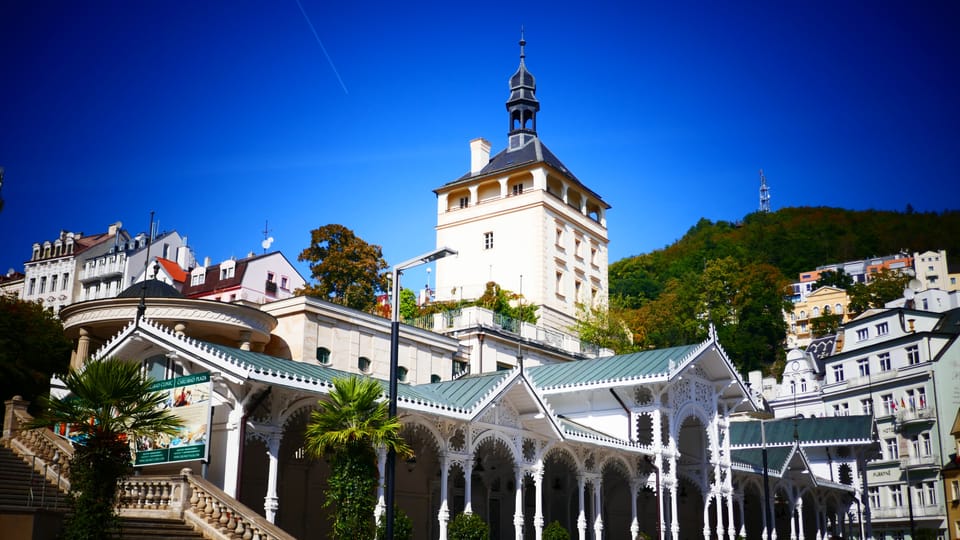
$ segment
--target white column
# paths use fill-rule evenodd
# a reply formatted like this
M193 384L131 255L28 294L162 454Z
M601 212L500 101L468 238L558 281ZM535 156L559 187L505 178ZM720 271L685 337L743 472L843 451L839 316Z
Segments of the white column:
M722 539L724 534L723 511L723 496L719 486L718 487L715 497L715 504L716 525L715 530L717 539Z
M586 540L586 520L584 502L585 481L584 476L581 474L577 476L578 490L578 500L579 512L577 521L578 535L579 540Z
M741 493L739 500L740 502L739 509L740 523L739 536L746 538L745 518L744 503L746 497L745 493Z
M765 499L761 493L760 499L762 520L762 538L769 539L769 532L767 520L768 520L768 513L766 509L765 503Z
M385 514L386 505L385 498L385 480L386 460L387 454L386 449L382 448L378 450L378 461L377 463L380 481L377 487L377 503L374 510L375 521L379 524L380 520Z
M670 458L671 466L671 473L674 477L674 483L671 492L671 497L670 501L671 509L671 535L673 540L679 540L678 504L678 492L680 485L680 479L676 474L677 460L675 455Z
M475 185L468 188L470 195L470 206L475 206L479 203L478 196L478 187L479 186Z
M224 464L224 492L228 495L235 498L237 494L237 487L240 465L239 461L241 445L245 442L241 440L242 424L244 413L242 404L237 399L232 399L232 409L228 416L226 424L227 438L225 447Z
M449 463L446 452L440 455L441 476L440 485L440 495L441 505L438 513L439 535L439 540L447 540L447 525L449 521L448 488Z
M504 177L497 180L500 186L500 198L506 198L509 194L507 182L508 182L508 177Z
M534 518L535 536L535 540L542 540L542 534L544 525L543 504L543 487L544 465L541 459L534 470L535 494L535 514Z
M280 445L282 438L282 433L276 432L270 434L267 444L268 468L267 492L264 501L265 518L271 523L275 523L276 512L279 506L278 501L277 489L279 452Z
M805 540L803 518L803 514L802 510L803 506L802 499L798 499L796 506L797 511L798 531L798 536L800 540Z
M711 499L714 496L708 493L703 495L703 505L702 512L703 526L702 533L705 540L711 540L711 531L709 523L709 511Z
M631 539L636 539L639 533L639 525L637 515L637 494L639 486L634 481L629 483L631 499L631 522L630 527L631 535Z
M522 490L524 477L523 471L518 466L515 478L515 507L514 520L515 540L523 540L523 527L524 523Z
M655 407L652 412L653 438L653 446L655 453L654 460L658 475L658 484L655 489L656 493L657 514L659 522L657 526L658 536L657 540L664 540L665 526L665 513L663 507L663 494L664 492L662 484L664 477L662 473L663 458L662 449L663 443L661 435L662 431L662 421L659 395L654 395L654 402Z
M794 509L791 504L790 513L790 536L791 540L797 540L797 536L796 521Z
M471 454L464 462L465 485L464 502L464 514L472 514L472 479L473 457Z
M594 526L594 539L599 540L603 538L602 531L603 531L602 508L601 494L602 486L602 479L600 475L596 475L594 482L594 511L595 515Z

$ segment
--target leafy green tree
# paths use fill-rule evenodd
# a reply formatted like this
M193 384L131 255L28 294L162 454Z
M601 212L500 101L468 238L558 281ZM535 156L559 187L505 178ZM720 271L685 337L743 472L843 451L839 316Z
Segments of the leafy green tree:
M297 290L297 294L317 297L356 309L370 312L375 309L377 295L387 291L388 283L386 270L388 266L382 255L382 248L378 245L370 244L355 235L353 231L339 224L329 224L311 231L311 244L298 255L298 261L308 261L312 277L317 281Z
M448 536L449 540L488 540L490 532L487 524L479 515L471 513L461 513L454 517L449 524L448 529Z
M379 382L373 379L352 376L333 380L333 389L327 397L318 403L318 410L313 412L305 432L305 449L313 457L328 457L331 471L328 478L324 508L333 507L332 523L334 540L368 540L374 538L375 531L373 518L376 501L375 490L377 483L377 449L381 447L394 450L400 458L413 454L400 435L401 424L396 417L391 418L388 413L388 403L381 399L383 392Z
M849 275L843 269L839 269L836 271L826 271L821 273L818 278L813 287L815 290L825 286L835 287L840 289L847 290L854 285L853 276Z
M836 333L840 325L842 319L842 315L832 314L827 314L810 320L812 337L820 337Z
M578 313L577 321L572 330L577 333L582 341L613 350L617 354L622 354L634 350L633 336L622 314L619 310L605 306L589 306L582 304L577 304Z
M400 297L399 301L400 305L400 320L409 320L414 319L420 316L420 309L417 303L416 294L410 289L405 288L400 291Z
M850 300L848 311L852 314L858 314L872 308L883 308L886 303L903 297L903 293L912 277L896 270L884 269L873 275L869 283L858 283L849 289L848 293Z
M398 506L395 506L393 530L393 540L413 540L414 536L413 525L411 518ZM377 526L376 540L386 540L386 519L381 519Z
M0 402L7 400L17 394L39 406L35 398L47 392L51 376L66 374L69 366L72 344L66 337L61 323L50 310L45 310L40 303L23 301L15 297L0 294Z
M523 296L500 287L496 282L487 282L484 294L476 301L475 305L486 308L496 313L524 322L535 323L537 319L536 312L536 307L530 304L522 304Z
M78 438L71 464L71 494L73 511L65 526L64 539L69 540L98 540L116 521L115 508L118 482L132 471L129 440L165 433L174 434L182 423L167 409L160 408L167 396L149 389L154 380L141 374L141 363L112 359L88 361L81 370L71 370L63 382L70 395L62 399L41 398L44 411L28 427L52 427L59 424L67 424Z
M553 521L543 529L542 540L570 540L570 533L561 525L559 521Z

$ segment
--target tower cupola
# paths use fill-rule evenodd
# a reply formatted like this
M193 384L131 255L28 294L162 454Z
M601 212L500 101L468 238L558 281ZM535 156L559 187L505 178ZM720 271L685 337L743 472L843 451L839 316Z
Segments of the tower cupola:
M539 103L535 95L536 87L535 78L527 69L525 62L525 40L521 31L520 50L520 63L518 69L510 78L510 97L506 103L506 107L509 114L510 122L508 151L519 148L536 137L536 114L539 110Z

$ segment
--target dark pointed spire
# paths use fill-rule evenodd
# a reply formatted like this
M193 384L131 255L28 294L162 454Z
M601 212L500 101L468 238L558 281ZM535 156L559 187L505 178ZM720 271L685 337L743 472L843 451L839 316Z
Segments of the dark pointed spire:
M536 87L535 78L527 69L525 63L525 41L523 28L521 28L520 51L520 62L517 70L510 79L510 96L506 104L509 115L510 125L508 134L509 138L509 149L519 148L529 141L536 137L536 114L539 110L539 103L535 95Z

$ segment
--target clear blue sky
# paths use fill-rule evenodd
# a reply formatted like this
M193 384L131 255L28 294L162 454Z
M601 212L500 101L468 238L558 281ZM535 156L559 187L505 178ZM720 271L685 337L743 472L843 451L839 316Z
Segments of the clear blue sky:
M538 78L539 136L579 178L614 207L608 214L611 261L661 248L677 239L700 218L736 220L758 208L758 169L765 169L774 206L816 206L935 211L960 208L960 1L672 2L333 2L298 0L171 2L5 0L0 7L0 161L6 169L0 225L0 267L21 270L34 242L55 238L61 229L97 234L117 219L133 232L146 230L153 209L162 229L186 233L200 260L258 253L266 220L277 248L294 261L315 227L340 222L382 249L391 264L434 248L436 201L432 190L469 170L468 140L485 136L498 152L506 144L508 79L517 67L520 26L526 27L528 69Z

